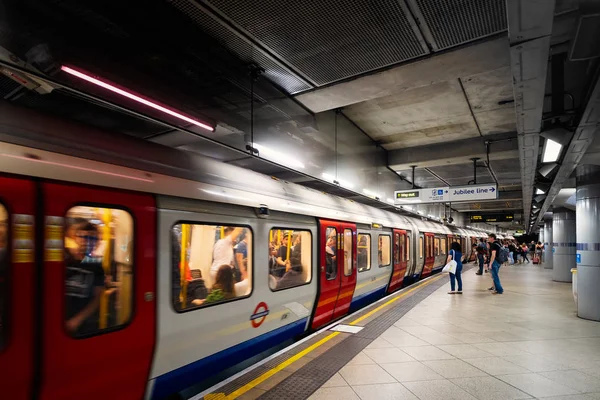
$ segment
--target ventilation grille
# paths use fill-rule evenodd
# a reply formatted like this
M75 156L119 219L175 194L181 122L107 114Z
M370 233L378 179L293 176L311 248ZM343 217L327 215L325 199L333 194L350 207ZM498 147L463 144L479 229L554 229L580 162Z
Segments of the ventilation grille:
M283 67L249 43L218 22L208 15L200 8L194 4L193 0L170 0L170 3L186 15L199 26L205 32L211 36L230 51L243 60L249 63L255 63L265 69L264 76L279 86L287 92L293 94L313 88L308 83L302 80Z
M443 49L458 45L503 31L507 29L507 22L505 0L415 0L422 14L439 49Z
M333 0L329 1L315 0L298 1L286 0L263 0L259 2L248 2L229 0L206 0L260 43L267 48L281 60L317 85L322 85L367 72L426 54L402 9L398 0L383 0L375 2L352 0Z
M22 86L16 82L9 78L3 74L0 74L0 96L1 98L5 98L11 94L17 89Z

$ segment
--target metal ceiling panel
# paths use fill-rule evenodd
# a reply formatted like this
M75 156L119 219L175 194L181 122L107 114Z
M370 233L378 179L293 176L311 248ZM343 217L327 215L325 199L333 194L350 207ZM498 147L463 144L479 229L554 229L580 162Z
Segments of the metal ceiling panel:
M265 69L264 76L291 94L311 89L314 86L300 77L296 73L280 63L266 52L256 46L246 38L239 34L232 28L219 19L204 7L192 0L169 0L170 3L186 15L206 32L227 48L241 59L250 63L255 63Z
M383 0L376 2L368 2L353 0L319 1L265 0L258 2L227 0L200 0L205 4L211 5L225 18L284 63L318 85L322 85L371 71L427 54L427 50L422 38L418 36L403 3L396 0ZM171 0L175 3L189 4L191 0Z
M445 0L408 0L418 19L423 19L435 42L431 44L438 49L445 49L498 33L507 29L505 0L473 0L467 1ZM415 2L418 7L414 7Z
M507 10L509 30L508 29L509 42L512 44L527 41L541 37L551 35L552 31L555 2L554 0L531 0L527 1L515 0L507 0L508 5Z

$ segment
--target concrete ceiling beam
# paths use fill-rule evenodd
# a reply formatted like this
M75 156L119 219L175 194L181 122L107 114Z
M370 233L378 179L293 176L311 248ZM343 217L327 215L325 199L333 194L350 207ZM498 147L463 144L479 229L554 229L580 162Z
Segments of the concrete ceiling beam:
M406 170L415 165L419 168L425 168L455 164L463 164L471 162L471 159L476 157L486 161L486 142L490 142L490 160L499 160L517 158L519 157L516 131L507 133L498 134L424 146L412 147L389 151L388 154L388 163L391 168L397 171Z
M480 42L415 61L377 73L371 74L301 94L294 98L315 113L343 107L373 99L400 93L412 89L493 70L510 65L507 39L503 37Z

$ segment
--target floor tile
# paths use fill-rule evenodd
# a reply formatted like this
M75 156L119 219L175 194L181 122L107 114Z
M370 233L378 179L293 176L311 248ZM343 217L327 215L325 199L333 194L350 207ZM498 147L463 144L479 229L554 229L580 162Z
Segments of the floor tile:
M550 397L541 397L538 399L549 400L591 400L595 398L587 394L577 394L575 395L556 396Z
M432 333L423 333L418 335L418 338L427 342L433 345L446 345L450 344L461 343L459 340L451 336L437 332Z
M309 397L309 400L338 400L342 399L346 400L361 400L351 387L347 386L345 387L328 387L319 389Z
M472 400L477 398L470 395L470 394L448 380L435 380L431 381L409 382L404 384L409 390L423 400Z
M489 343L496 341L488 337L481 333L463 332L459 333L455 333L449 332L448 335L457 338L459 342L471 344L482 343Z
M461 358L478 358L483 357L492 356L492 354L486 351L474 346L470 344L453 344L451 345L438 345L437 347L450 354L456 357Z
M405 326L401 328L401 329L410 334L419 337L423 334L438 334L439 332L429 327L421 325L422 326Z
M527 374L505 375L497 376L500 379L522 391L535 397L543 397L569 395L578 393L577 391L569 387L560 384L538 374L532 373Z
M353 386L354 390L361 400L417 400L418 398L414 395L400 383L389 383L391 384L367 385Z
M394 322L394 326L399 327L417 326L421 326L423 324L422 323L416 320L407 317L403 317L395 323Z
M378 364L392 363L401 362L414 361L414 358L410 356L399 348L387 348L383 349L366 349L362 351L373 361Z
M505 360L534 372L541 372L562 370L566 370L571 369L567 366L563 365L556 361L555 361L553 357L537 355L515 355L511 356L501 357Z
M579 371L571 370L566 371L560 371L542 372L539 374L555 382L572 388L582 393L591 392L600 392L600 380L596 377Z
M529 354L529 352L523 349L518 348L511 344L513 342L496 342L494 343L484 343L474 344L474 346L480 348L480 349L497 356L505 356L516 355Z
M402 363L383 364L382 367L399 382L442 379L443 377L427 366L419 362L404 362Z
M326 383L321 386L323 387L333 387L348 386L348 384L347 383L339 373L334 374Z
M377 338L366 347L366 349L383 348L392 348L395 346L392 344L384 338L382 337L378 337L380 338Z
M397 381L380 366L375 364L373 365L357 365L351 366L347 365L340 370L340 374L346 381L350 385L376 384L381 383L393 383Z
M429 343L418 338L405 332L401 335L392 335L384 336L385 339L394 346L401 348L405 347L424 346L430 346Z
M454 359L455 357L448 353L434 346L429 345L427 346L409 347L403 348L404 351L415 359L420 361L433 360Z
M468 377L451 379L452 382L479 399L484 400L498 400L523 399L532 398L529 395L521 391L494 377L488 376L482 377Z
M425 361L422 363L447 379L463 377L470 377L487 376L487 373L461 360L455 360L445 360Z
M376 362L367 355L366 352L367 350L365 349L355 356L347 365L357 365L372 364L376 364Z
M467 358L462 360L476 367L493 376L508 374L517 374L531 372L525 368L509 362L499 357L485 357L483 358Z

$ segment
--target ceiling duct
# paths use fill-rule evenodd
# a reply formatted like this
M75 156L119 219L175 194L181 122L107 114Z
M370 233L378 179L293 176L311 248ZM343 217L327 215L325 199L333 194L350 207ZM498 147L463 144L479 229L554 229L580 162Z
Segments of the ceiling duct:
M546 164L539 168L538 171L542 176L547 177L554 171L557 166L558 168L558 164L554 163L548 163L550 164Z
M574 39L573 40L569 57L570 61L576 61L587 60L600 57L600 41L596 39L600 36L600 11L593 14L583 15L578 20Z

